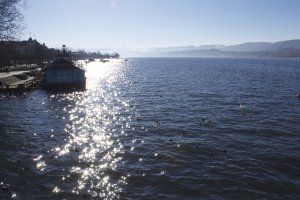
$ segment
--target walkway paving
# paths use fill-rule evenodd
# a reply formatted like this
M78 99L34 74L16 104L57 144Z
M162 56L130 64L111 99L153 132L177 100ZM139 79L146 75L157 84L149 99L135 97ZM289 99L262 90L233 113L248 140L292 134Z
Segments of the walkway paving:
M1 72L0 75L0 79L12 76L22 74L26 72L29 72L27 71L13 71L11 72Z

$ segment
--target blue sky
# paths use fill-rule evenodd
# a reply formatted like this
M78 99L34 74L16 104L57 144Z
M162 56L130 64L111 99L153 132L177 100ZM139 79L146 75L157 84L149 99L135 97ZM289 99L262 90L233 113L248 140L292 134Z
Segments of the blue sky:
M130 49L190 45L224 44L228 45L249 42L265 41L270 42L293 39L300 39L300 0L27 0L27 8L23 10L24 18L27 27L24 34L23 39L27 39L30 35L50 47L59 47L63 44L73 48L132 48Z

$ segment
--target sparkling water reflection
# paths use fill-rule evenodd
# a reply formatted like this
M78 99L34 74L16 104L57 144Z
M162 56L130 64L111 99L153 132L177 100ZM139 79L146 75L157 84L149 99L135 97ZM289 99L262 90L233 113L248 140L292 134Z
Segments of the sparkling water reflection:
M60 94L50 96L61 101L67 100L73 102L73 105L67 106L63 109L68 119L64 130L66 134L65 142L62 145L55 147L56 157L59 161L73 164L70 168L64 171L61 181L66 183L70 179L77 179L77 184L72 188L72 192L76 194L82 194L86 193L94 197L100 196L109 199L116 199L121 191L121 185L126 184L126 176L117 172L117 165L122 159L124 151L123 146L119 139L120 135L124 134L123 128L126 128L125 124L130 118L124 118L120 113L123 109L124 101L121 96L121 91L117 88L115 83L119 81L122 77L123 63L121 60L112 60L108 63L102 64L98 62L93 62L87 65L87 91L82 93ZM62 186L56 185L53 190L54 193L64 192L63 183ZM114 128L117 126L121 127L118 129Z

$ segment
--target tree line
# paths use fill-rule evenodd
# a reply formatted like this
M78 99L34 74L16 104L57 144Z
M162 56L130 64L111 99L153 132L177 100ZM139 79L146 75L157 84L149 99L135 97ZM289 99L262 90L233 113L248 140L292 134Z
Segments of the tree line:
M48 63L52 61L54 57L58 56L62 52L58 49L53 48L49 48L44 44L30 38L26 41L0 41L0 68L4 68L10 66L20 66L34 64L39 65L43 65ZM87 52L84 50L73 51L69 50L66 52L71 55L74 60L97 59L114 58L118 58L120 57L119 53L115 52L110 54L108 53L94 52Z
M28 41L0 41L0 68L11 66L23 65L36 64L42 64L48 62L54 57L59 54L60 51L56 49L50 48L49 48L43 44L42 44L37 41L30 38L29 39Z
M69 51L68 53L72 55L73 59L78 60L95 59L100 59L115 58L119 58L120 56L120 54L116 52L109 54L111 53L103 53L99 51L95 52L88 52L84 50L80 50L76 51Z

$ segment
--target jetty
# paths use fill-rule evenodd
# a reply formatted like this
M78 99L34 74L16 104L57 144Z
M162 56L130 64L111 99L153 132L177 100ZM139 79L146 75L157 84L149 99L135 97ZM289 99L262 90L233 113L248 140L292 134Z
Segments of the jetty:
M21 95L26 92L34 89L38 87L39 87L41 79L41 70L38 68L35 69L23 71L2 72L0 72L0 93L4 93L6 95Z

